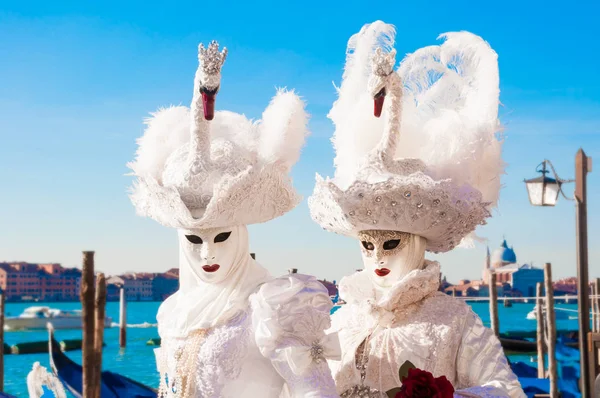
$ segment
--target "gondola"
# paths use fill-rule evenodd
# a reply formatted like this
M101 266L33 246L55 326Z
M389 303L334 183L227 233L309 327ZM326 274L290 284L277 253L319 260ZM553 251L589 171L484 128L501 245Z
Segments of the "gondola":
M77 398L82 398L82 366L76 363L66 356L61 350L59 344L54 338L53 331L49 332L49 346L50 364L53 372L67 390ZM101 374L101 389L100 396L103 398L117 398L121 397L140 398L156 398L158 394L156 390L126 377L110 371L103 371Z

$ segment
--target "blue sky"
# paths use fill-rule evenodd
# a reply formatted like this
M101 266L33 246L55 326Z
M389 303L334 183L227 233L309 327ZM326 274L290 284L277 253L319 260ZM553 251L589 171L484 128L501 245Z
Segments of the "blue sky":
M329 140L334 128L325 116L336 95L332 83L340 81L347 39L364 24L379 19L397 25L397 53L404 54L434 43L440 33L464 29L483 36L499 54L501 82L502 119L507 128L503 155L508 165L499 207L489 224L479 231L495 249L505 236L515 248L519 262L553 262L555 277L575 275L575 212L573 203L562 200L556 208L532 208L521 180L535 176L535 166L545 158L551 159L563 179L574 176L574 154L580 146L597 159L597 170L589 175L589 216L590 274L600 277L600 72L600 46L596 35L599 2L502 1L498 2L399 1L382 3L309 1L297 2L193 2L171 5L164 2L81 2L3 1L0 11L0 259L80 265L81 250L96 250L97 267L111 274L126 271L162 271L177 265L176 233L136 214L125 193L130 181L125 164L132 159L144 117L161 106L190 103L197 43L217 39L230 50L216 107L259 117L278 85L296 89L308 102L312 135L293 174L298 189L306 198L311 194L315 172L331 176L333 152ZM260 261L277 275L292 267L333 280L361 267L358 245L352 240L324 232L310 220L306 202L282 218L251 228L251 244ZM479 277L486 245L469 250L460 249L437 257L450 280Z

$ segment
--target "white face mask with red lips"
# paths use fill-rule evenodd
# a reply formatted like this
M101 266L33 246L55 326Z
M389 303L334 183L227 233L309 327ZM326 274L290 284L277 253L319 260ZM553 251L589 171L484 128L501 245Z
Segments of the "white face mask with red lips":
M179 230L180 247L184 255L188 258L191 270L195 277L205 283L217 284L222 282L230 276L236 262L236 257L240 238L238 228L228 227L224 228L197 229L189 230Z
M269 272L253 260L249 252L248 232L246 226L234 226L230 227L201 229L178 229L179 247L180 287L178 292L168 298L161 306L157 315L160 337L184 337L194 330L210 328L225 322L242 310L248 307L248 297L263 283L270 278Z
M364 267L371 281L377 286L384 289L391 287L412 271L423 266L426 246L426 239L422 237L408 233L393 231L371 230L366 230L359 233L358 238L360 241Z

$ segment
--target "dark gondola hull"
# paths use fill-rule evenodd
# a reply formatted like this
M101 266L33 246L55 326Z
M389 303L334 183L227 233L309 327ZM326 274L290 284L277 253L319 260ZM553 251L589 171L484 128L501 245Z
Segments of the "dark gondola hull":
M77 398L82 398L82 377L83 373L81 365L77 364L69 358L61 351L58 343L54 338L52 333L50 333L49 344L50 364L54 373L65 387ZM101 374L101 398L117 398L121 397L140 398L156 398L158 394L156 390L135 381L119 374L104 370Z
M527 352L537 352L537 344L535 341L531 341L523 339L513 339L500 337L499 339L504 350L510 352L518 352L522 353ZM577 342L569 342L564 344L565 346L575 348L577 348Z

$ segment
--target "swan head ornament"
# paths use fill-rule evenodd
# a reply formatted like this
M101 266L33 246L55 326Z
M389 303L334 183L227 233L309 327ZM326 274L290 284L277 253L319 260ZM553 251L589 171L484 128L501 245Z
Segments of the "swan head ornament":
M197 88L200 92L202 97L204 116L206 120L212 120L214 117L215 97L219 90L221 78L221 69L227 56L227 49L225 46L220 52L218 42L213 40L206 49L201 42L198 49L198 59L201 66L197 71L197 77L196 81L201 85Z
M378 47L372 57L371 72L368 83L368 90L374 101L374 117L380 117L383 109L384 102L387 92L386 88L390 82L390 77L394 72L394 68L396 57L396 50L394 49L387 53L383 52L381 48Z

